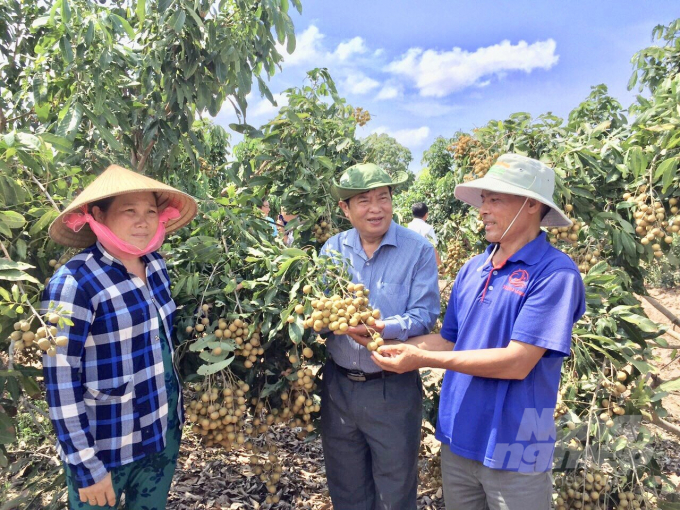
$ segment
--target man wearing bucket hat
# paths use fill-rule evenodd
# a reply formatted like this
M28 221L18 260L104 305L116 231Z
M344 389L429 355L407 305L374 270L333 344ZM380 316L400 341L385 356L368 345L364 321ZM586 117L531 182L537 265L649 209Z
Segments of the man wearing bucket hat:
M59 322L56 345L49 349L43 359L47 398L51 418L58 437L57 449L64 463L69 495L69 508L87 509L101 507L113 508L125 492L127 508L164 509L178 454L183 412L180 386L173 366L172 331L175 305L172 299L166 266L158 252L166 234L186 225L196 214L197 206L193 198L167 185L114 165L92 182L52 223L48 232L54 241L65 246L85 249L71 259L53 275L44 292L43 310L65 310L64 320Z
M569 356L572 327L585 311L585 296L583 282L575 265L569 257L550 245L540 227L567 226L572 223L553 202L554 172L541 162L514 154L500 156L484 177L455 187L455 197L479 209L489 247L485 253L472 258L457 275L440 334L411 339L407 345L385 345L373 358L385 370L403 371L427 366L447 369L442 386L436 436L442 443L442 478L447 509L548 509L551 505L552 482L550 474L555 440L554 413L563 358Z
M348 329L348 335L330 334L326 343L330 357L324 368L321 419L322 440L330 494L335 510L384 509L416 510L417 464L422 418L422 391L418 370L400 374L382 371L372 360L366 345L371 338L364 325ZM428 240L392 221L392 188L406 181L407 177L403 172L393 179L376 164L353 165L332 185L331 193L354 228L333 236L324 246L321 252L333 256L338 252L347 264L353 282L363 284L367 290L370 306L381 311L382 320L376 322L375 328L386 339L404 341L409 337L429 333L440 311L437 271L433 246Z

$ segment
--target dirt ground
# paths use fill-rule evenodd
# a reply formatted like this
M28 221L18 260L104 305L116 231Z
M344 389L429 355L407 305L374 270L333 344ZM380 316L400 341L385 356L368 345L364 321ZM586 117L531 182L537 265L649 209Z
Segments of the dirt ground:
M183 438L178 464L167 507L171 510L297 509L314 510L332 510L327 488L320 438L302 440L288 427L274 427L269 435L268 442L278 446L277 454L283 469L277 491L281 501L273 506L265 503L267 492L265 486L250 468L247 456L240 452L227 452L220 448L205 448L192 433ZM439 445L431 433L424 433L421 450L418 510L440 510L444 508L437 457ZM657 435L654 446L656 457L664 473L680 492L680 443L677 437L654 425L648 425ZM657 377L664 381L680 377L680 359L671 359L671 349L656 348L652 362L658 369ZM680 289L669 290L653 289L649 293L674 314L680 318ZM680 391L670 392L663 402L668 411L667 422L680 427ZM0 485L16 496L22 491L22 468L4 482L0 476ZM50 465L59 465L53 446L46 443L33 454L51 460ZM665 325L671 322L642 298L644 309L650 318ZM679 339L668 334L664 337L670 345L680 345ZM680 334L680 326L673 329Z
M680 445L677 437L654 425L649 426L659 435L656 445L657 458L663 470L676 487L676 492L680 493ZM673 380L680 377L680 359L671 359L672 349L666 349L658 348L654 350L656 357L652 362L658 369L658 377L663 381ZM680 318L680 289L648 289L650 295L676 316ZM673 391L663 401L664 408L669 412L666 421L676 426L680 426L680 391ZM654 321L671 326L670 329L680 334L680 327L672 325L669 319L644 299L640 299L647 315ZM680 346L680 340L667 333L664 338L670 346Z
M264 503L267 493L263 483L251 471L246 457L239 452L226 452L221 449L202 447L193 435L184 439L168 506L171 510L201 510L266 509L272 507ZM326 483L320 439L299 440L293 431L281 426L272 435L270 440L279 446L278 454L284 470L277 490L281 500L274 508L289 509L332 510ZM431 434L424 434L420 467L419 510L441 510L444 506L436 465L438 444ZM655 445L659 461L668 477L680 488L680 446L676 437L652 425L659 438ZM659 370L658 375L662 380L669 380L680 376L680 360L671 361L671 351L667 349L656 349L656 359L652 361ZM680 316L680 289L670 290L653 289L649 293L675 314ZM680 426L680 392L673 392L663 402L670 415L665 420ZM658 322L669 324L669 320L644 300L641 301L649 317ZM673 345L680 345L680 340L666 334L666 340ZM680 328L675 328L680 334Z

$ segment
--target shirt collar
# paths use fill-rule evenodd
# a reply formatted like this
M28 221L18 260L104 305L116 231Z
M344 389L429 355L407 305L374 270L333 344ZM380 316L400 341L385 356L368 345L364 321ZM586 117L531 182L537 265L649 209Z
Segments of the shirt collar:
M534 265L541 261L550 246L545 231L541 231L536 238L525 245L508 259L509 262L517 262L521 261L528 265Z
M124 267L124 264L120 260L109 253L98 240L95 245L97 250L101 253L101 261L111 266L117 264ZM150 254L148 254L141 257L145 264L147 264L151 261Z
M343 243L353 249L356 254L365 254L361 241L359 233L356 228L350 230ZM390 227L384 236L375 252L376 252L385 245L397 246L397 229L395 221L391 221Z
M541 260L542 260L550 245L545 232L541 231L537 237L525 245L518 251L508 258L505 264L509 263L522 262L528 265L535 265ZM490 244L485 251L485 261L493 250L494 244ZM490 262L481 267L489 266L491 269L491 262Z

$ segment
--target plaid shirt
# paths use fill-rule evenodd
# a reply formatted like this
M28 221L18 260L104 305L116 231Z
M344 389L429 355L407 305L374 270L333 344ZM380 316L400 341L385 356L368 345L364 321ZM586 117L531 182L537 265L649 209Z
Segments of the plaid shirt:
M56 357L43 356L44 372L50 415L58 437L57 448L63 461L69 464L80 488L99 482L112 468L132 462L164 448L168 417L167 396L164 381L164 370L159 332L159 316L163 323L168 339L172 338L173 317L176 307L170 293L169 278L164 260L155 252L143 257L146 267L147 285L139 278L130 274L124 266L97 243L71 259L52 277L44 293L43 310L53 301L73 313L69 316L74 326L66 326L58 333L70 338L66 347L57 347ZM180 397L177 411L182 421L182 402Z

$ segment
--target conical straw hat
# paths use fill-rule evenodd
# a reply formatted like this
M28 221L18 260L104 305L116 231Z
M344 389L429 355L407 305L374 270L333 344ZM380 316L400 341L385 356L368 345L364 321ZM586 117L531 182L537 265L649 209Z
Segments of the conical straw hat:
M165 184L117 165L111 165L76 197L76 199L50 224L49 235L54 241L62 245L79 248L84 248L96 243L96 237L88 225L83 226L77 233L65 224L64 220L67 215L74 212L80 212L82 206L103 199L129 193L142 192L154 192L157 197L157 205L161 210L171 204L180 211L180 217L174 220L170 220L166 225L166 232L170 233L188 224L197 213L197 203L193 197Z

